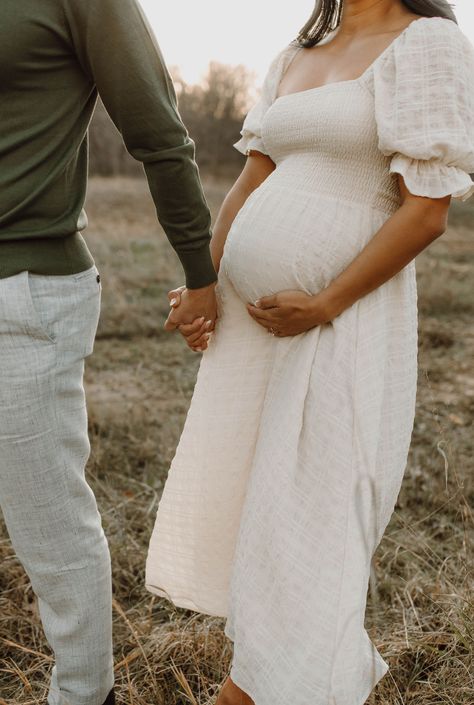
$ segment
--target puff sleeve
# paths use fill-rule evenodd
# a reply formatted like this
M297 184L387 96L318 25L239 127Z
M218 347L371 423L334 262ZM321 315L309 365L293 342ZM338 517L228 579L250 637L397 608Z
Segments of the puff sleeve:
M236 149L245 155L251 150L256 150L264 154L268 154L264 142L262 135L262 125L265 114L271 105L275 100L281 78L292 56L296 53L297 49L296 45L288 45L275 57L271 63L264 80L260 96L248 113L244 121L241 132L241 139L233 145Z
M412 23L374 70L375 111L380 149L384 155L392 157L389 171L402 175L409 191L415 195L438 198L449 195L464 200L474 193L474 184L470 175L474 170L474 47L454 22L440 18L423 18Z

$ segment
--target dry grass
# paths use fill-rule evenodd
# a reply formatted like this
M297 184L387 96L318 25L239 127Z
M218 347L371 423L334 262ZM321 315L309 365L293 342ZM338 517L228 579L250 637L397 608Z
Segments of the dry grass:
M113 557L116 670L119 702L137 705L210 705L231 661L231 650L219 621L176 609L146 592L143 586L144 557L161 489L181 430L199 361L178 338L162 334L165 290L181 280L178 264L157 228L153 209L144 182L93 180L89 198L90 231L88 237L101 270L104 286L103 314L95 352L86 370L93 450L88 472L100 505ZM471 705L474 701L473 492L473 450L474 380L472 361L474 337L474 303L472 277L474 272L473 207L456 207L449 233L418 258L420 320L420 367L417 415L408 467L396 511L376 556L367 617L369 631L392 668L369 701L374 705ZM44 702L51 656L40 628L35 603L27 581L9 546L5 531L0 529L0 704L23 705ZM208 182L207 193L214 210L223 196L222 186Z

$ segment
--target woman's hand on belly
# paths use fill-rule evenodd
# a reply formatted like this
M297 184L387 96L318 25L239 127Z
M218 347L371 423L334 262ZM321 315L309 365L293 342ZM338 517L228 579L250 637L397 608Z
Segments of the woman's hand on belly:
M262 298L254 304L247 304L248 311L254 320L274 335L279 337L294 336L305 332L315 327L329 322L331 318L324 296L320 294L310 295L304 292L295 290L286 290L271 296Z

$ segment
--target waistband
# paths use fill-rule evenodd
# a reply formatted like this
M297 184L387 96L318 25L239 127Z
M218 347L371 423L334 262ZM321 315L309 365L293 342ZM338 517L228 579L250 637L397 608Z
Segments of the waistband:
M81 234L77 232L61 237L49 237L29 238L18 240L2 240L0 234L0 278L7 278L26 270L34 274L49 275L62 275L77 274L90 268L94 265L94 260Z

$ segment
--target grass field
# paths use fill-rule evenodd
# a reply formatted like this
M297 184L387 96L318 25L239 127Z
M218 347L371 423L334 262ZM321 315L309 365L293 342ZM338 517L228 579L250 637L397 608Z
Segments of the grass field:
M167 307L165 292L183 279L176 258L158 231L153 206L142 180L93 180L88 200L89 223L88 240L102 274L103 312L94 354L86 368L92 448L89 477L98 498L113 557L116 672L119 703L138 705L210 705L229 666L232 651L222 632L222 621L175 609L144 589L144 558L161 490L180 434L200 359L188 350L179 337L163 333L162 325ZM391 668L370 699L371 705L472 705L474 701L474 495L473 472L474 440L472 422L474 415L474 206L455 204L449 231L417 259L420 321L419 383L416 420L405 480L394 515L376 555L367 615L368 630ZM0 531L0 704L16 705L44 703L51 657L42 633L32 592L1 526ZM225 185L206 181L206 192L215 213L225 191Z

